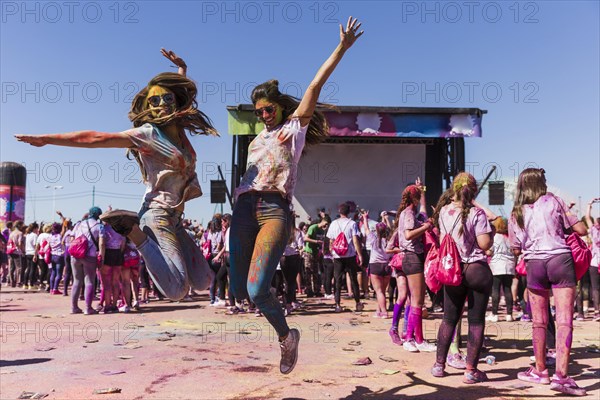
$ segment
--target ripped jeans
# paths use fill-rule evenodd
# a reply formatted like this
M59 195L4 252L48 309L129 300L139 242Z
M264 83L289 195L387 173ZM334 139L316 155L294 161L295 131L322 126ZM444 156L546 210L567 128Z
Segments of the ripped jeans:
M241 195L235 204L232 217L230 232L230 283L231 289L236 299L243 299L249 296L252 301L264 315L280 337L287 336L289 329L282 308L270 289L272 280L289 238L294 221L288 202L279 193L249 192Z
M145 205L139 213L140 219L140 228L149 237L141 244L137 248L144 259L147 270L157 286L169 299L180 300L188 293L190 286L195 289L204 290L208 288L214 275L200 249L185 230L182 224L182 213L175 210L155 208L147 208Z

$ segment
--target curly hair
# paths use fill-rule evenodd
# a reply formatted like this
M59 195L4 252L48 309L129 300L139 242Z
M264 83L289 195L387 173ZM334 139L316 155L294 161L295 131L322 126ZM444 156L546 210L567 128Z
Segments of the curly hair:
M514 204L512 212L513 217L522 230L524 227L524 222L522 210L523 205L535 203L539 198L547 193L547 187L545 175L545 170L541 168L527 168L520 173L518 180Z
M478 190L475 178L470 174L465 172L461 172L454 178L452 188L455 194L456 201L461 202L461 226L458 234L463 235L464 227L471 209L473 206L472 202L475 198Z
M260 99L265 99L282 107L283 119L289 121L300 103L300 99L280 92L278 80L273 79L256 86L251 93L251 99L254 106ZM309 123L306 135L306 145L308 146L317 144L325 140L329 134L329 127L327 122L323 113L315 110ZM317 104L321 106L334 107L323 103ZM301 115L297 117L305 117Z
M399 207L398 207L396 215L394 222L394 227L396 228L398 227L400 215L402 211L410 206L416 207L419 203L421 198L421 191L418 186L414 185L409 185L404 189Z

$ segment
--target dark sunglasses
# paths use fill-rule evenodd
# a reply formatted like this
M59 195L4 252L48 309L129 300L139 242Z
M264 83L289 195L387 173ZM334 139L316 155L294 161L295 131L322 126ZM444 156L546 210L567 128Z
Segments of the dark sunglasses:
M174 103L175 102L175 98L174 94L170 93L167 93L161 96L158 95L152 96L148 98L148 102L151 106L156 107L160 105L161 103L161 97L162 99L166 105L170 105Z
M275 112L276 108L273 106L268 106L263 108L257 109L254 110L254 114L258 117L262 117L263 113L264 112L265 112L269 115L273 114Z

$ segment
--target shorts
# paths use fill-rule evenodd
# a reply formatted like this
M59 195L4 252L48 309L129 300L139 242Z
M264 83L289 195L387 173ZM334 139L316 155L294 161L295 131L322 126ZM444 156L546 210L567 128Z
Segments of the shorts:
M373 275L385 277L386 276L390 276L392 272L392 268L390 267L388 263L372 263L370 264L369 265L369 275Z
M8 258L6 253L5 252L1 252L3 253L0 253L0 265L3 265L8 264Z
M104 265L117 267L115 266L122 266L124 263L124 257L123 252L119 249L106 249L105 252L104 261Z
M562 288L575 287L577 283L576 278L573 258L571 252L552 256L546 259L536 259L526 260L527 276L527 287L530 289L539 289Z
M419 254L412 252L404 252L404 257L402 261L402 270L406 276L415 274L424 273L424 254Z

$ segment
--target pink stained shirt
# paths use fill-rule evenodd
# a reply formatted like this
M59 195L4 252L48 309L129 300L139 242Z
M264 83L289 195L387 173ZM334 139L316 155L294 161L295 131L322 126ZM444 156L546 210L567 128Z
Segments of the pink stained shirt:
M558 254L569 253L571 250L565 239L564 231L578 222L577 217L571 213L562 199L547 192L532 204L522 206L524 225L521 229L512 215L508 225L510 246L514 249L521 249L524 255L525 260L536 259L545 259Z
M305 139L308 126L302 127L298 118L292 118L283 124L270 131L265 128L251 143L248 150L248 158L246 171L235 193L236 200L241 194L251 191L279 192L285 198L291 201L297 180L297 168L305 143ZM282 143L276 136L281 131L287 131L291 134L290 138Z
M148 204L148 208L176 208L187 201L201 196L202 192L196 173L196 154L185 133L179 137L183 144L183 150L173 144L168 138L157 126L147 123L140 127L129 130L125 132L134 144L134 149L139 152L142 165L146 172L146 192L143 201Z
M398 225L398 238L399 246L401 250L420 254L424 253L423 237L421 236L411 240L407 240L405 236L405 230L412 230L420 228L422 224L417 217L413 207L407 207L400 214Z
M600 265L600 225L593 225L589 231L590 237L592 241L592 253L593 257L592 258L591 265L597 267Z
M484 211L476 207L471 208L464 225L462 234L460 234L460 229L462 224L461 207L452 203L443 207L440 212L439 222L440 232L440 243L447 234L451 234L455 241L463 263L470 263L487 260L487 256L483 250L477 244L477 236L490 233L492 230Z

